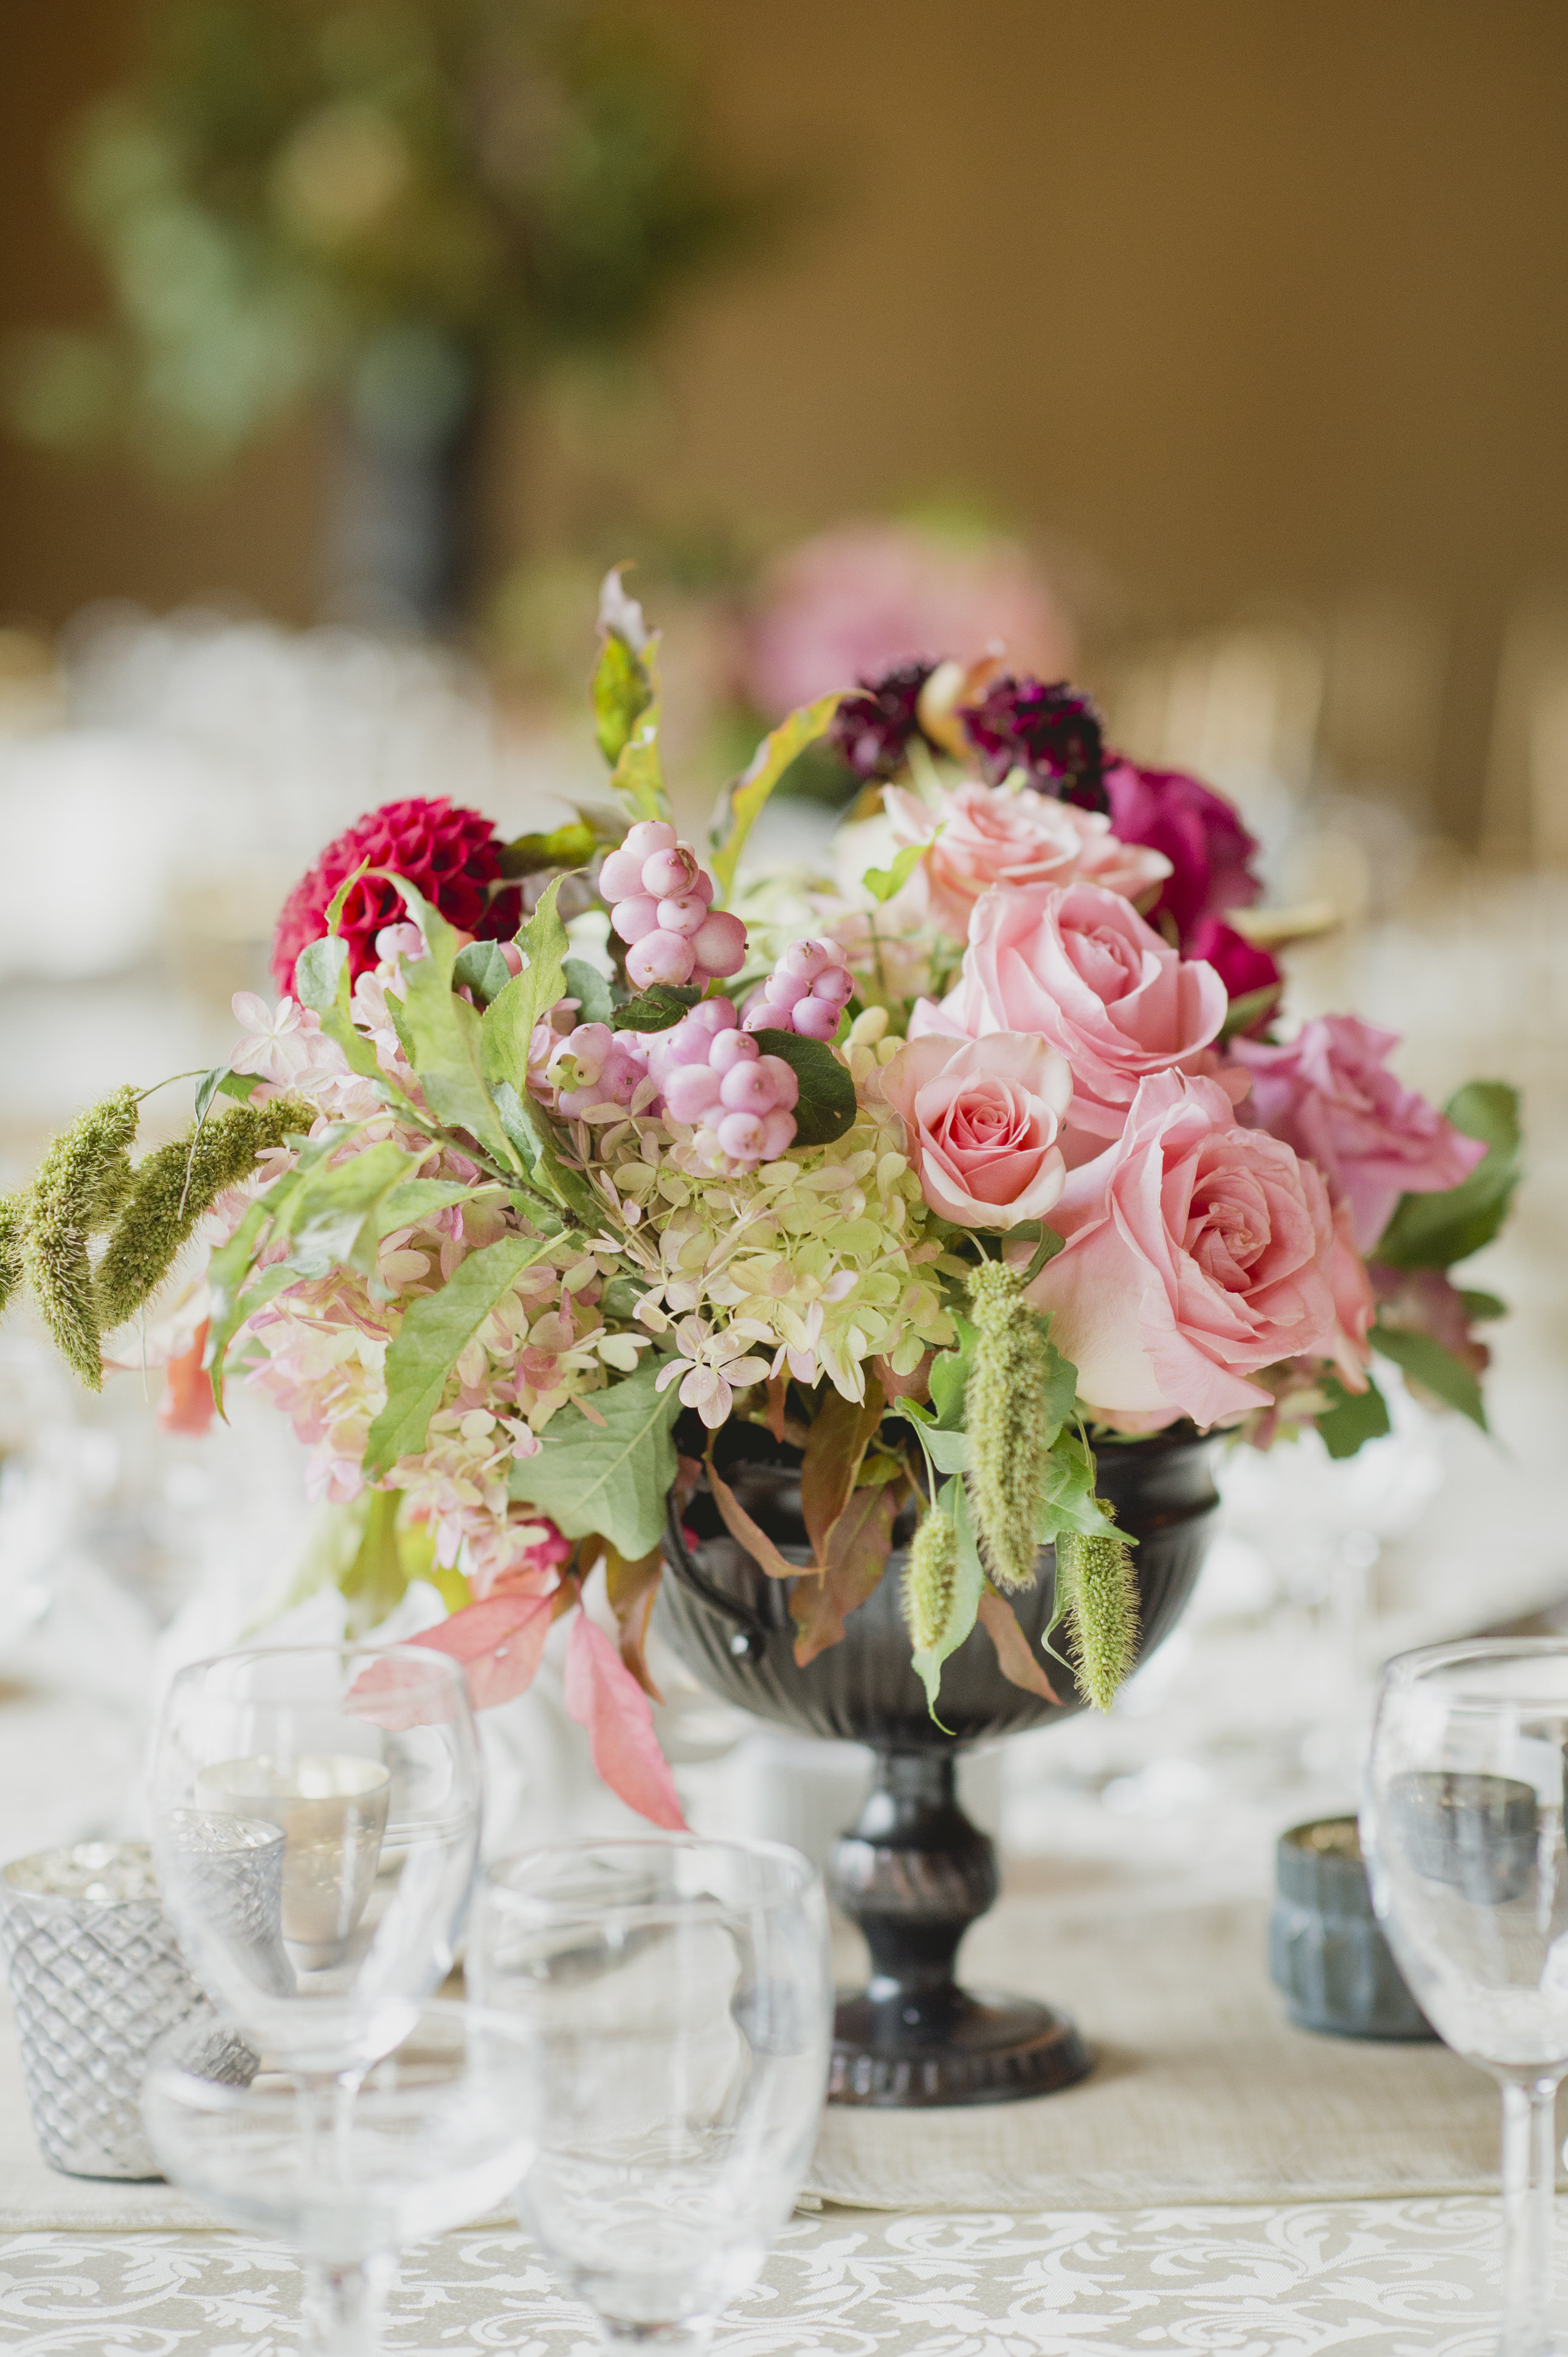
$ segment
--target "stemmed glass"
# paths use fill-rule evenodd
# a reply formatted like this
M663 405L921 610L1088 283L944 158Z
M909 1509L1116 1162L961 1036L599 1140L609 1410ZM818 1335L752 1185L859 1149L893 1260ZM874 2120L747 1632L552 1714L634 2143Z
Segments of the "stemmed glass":
M491 1866L482 1886L468 1952L468 1978L483 2003L526 2021L539 2035L543 2099L538 2157L519 2190L520 2216L566 2287L595 2308L607 2348L703 2352L721 2311L755 2279L804 2181L825 2097L832 2007L825 1906L819 1877L803 1857L779 1846L668 1838L536 1850Z
M1443 2039L1499 2082L1503 2103L1502 2172L1505 2229L1503 2357L1542 2357L1561 2346L1553 2332L1552 2230L1555 2165L1554 2094L1568 2070L1568 1874L1564 1846L1564 1773L1568 1727L1568 1641L1476 1641L1430 1648L1397 1658L1383 1674L1360 1819L1375 1910L1413 1995Z
M459 1665L430 1648L335 1645L237 1652L184 1668L174 1680L160 1722L151 1779L151 1835L162 1898L193 1970L226 2018L282 2066L310 2079L348 2084L405 2036L422 2003L451 1969L476 1871L480 1818L480 1752Z
M207 2021L189 2020L154 2048L143 2093L143 2112L153 2149L168 2177L209 2204L228 2223L275 2237L299 2250L305 2264L306 2344L316 2357L375 2357L382 2309L403 2245L448 2231L504 2202L532 2158L540 2093L536 2044L526 2024L439 2000L419 2010L393 2055L364 2072L328 2137L311 2134L300 2116L311 2091L288 2073L263 2064L230 2032Z

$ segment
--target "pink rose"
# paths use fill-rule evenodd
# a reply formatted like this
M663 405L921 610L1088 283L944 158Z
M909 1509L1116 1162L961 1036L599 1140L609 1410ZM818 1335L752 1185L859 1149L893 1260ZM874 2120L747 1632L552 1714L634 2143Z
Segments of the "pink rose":
M1130 899L1155 888L1170 872L1170 863L1159 853L1119 842L1105 816L1041 794L969 781L941 794L936 808L898 788L886 788L883 800L899 845L929 845L920 870L930 914L948 932L967 939L972 910L982 893L994 885L1019 886L1092 881Z
M939 1005L921 1001L909 1025L911 1038L944 1031L977 1039L995 1031L1036 1033L1068 1060L1075 1086L1062 1144L1069 1167L1095 1156L1120 1135L1139 1084L1151 1075L1193 1065L1223 1024L1228 1003L1222 982L1207 964L1183 961L1120 895L1089 883L989 890L974 905L960 983Z
M1370 1255L1403 1192L1442 1191L1459 1184L1484 1157L1485 1146L1459 1132L1418 1092L1404 1086L1386 1068L1386 1060L1400 1038L1348 1015L1311 1019L1284 1047L1268 1047L1244 1039L1233 1042L1235 1054L1251 1073L1253 1083L1249 1117L1314 1161L1323 1172L1333 1200L1349 1202L1359 1252Z
M1154 1429L1185 1414L1203 1427L1271 1404L1271 1394L1245 1377L1281 1360L1333 1354L1337 1331L1332 1270L1336 1234L1326 1189L1316 1171L1275 1138L1235 1125L1230 1098L1216 1082L1165 1073L1142 1082L1120 1140L1098 1159L1072 1172L1050 1222L1068 1241L1028 1290L1030 1304L1052 1317L1051 1340L1078 1367L1079 1394L1098 1415L1127 1429Z
M908 1151L929 1205L942 1217L963 1226L1004 1230L1049 1212L1062 1194L1067 1172L1058 1140L1059 1122L1073 1092L1068 1064L1039 1039L1001 1031L970 1043L934 1034L908 1042L881 1075L882 1092L904 1121Z
M1192 933L1200 920L1235 907L1251 905L1262 888L1250 866L1259 848L1230 802L1197 780L1181 773L1144 769L1122 758L1109 763L1103 775L1112 825L1123 843L1145 845L1165 855L1173 869L1151 913L1155 920L1169 916L1183 951L1193 952Z
M1336 1330L1332 1352L1337 1372L1349 1389L1365 1389L1364 1371L1370 1361L1369 1330L1377 1309L1377 1301L1368 1267L1357 1249L1348 1204L1341 1202L1334 1207L1334 1248L1329 1277L1336 1310Z

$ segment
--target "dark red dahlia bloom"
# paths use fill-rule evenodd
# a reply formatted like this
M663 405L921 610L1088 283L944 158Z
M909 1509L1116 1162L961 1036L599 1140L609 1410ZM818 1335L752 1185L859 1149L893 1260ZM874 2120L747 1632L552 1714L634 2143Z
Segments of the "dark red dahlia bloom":
M892 780L903 767L909 741L920 732L916 708L922 689L937 666L932 662L912 661L896 667L877 680L862 680L862 693L843 698L830 729L829 741L862 782Z
M514 885L492 898L490 888L500 877L502 844L488 817L442 799L412 799L383 806L361 818L327 847L314 867L292 890L278 918L272 954L272 974L280 994L292 994L295 962L301 950L328 932L328 908L343 881L362 865L392 870L407 878L452 926L481 939L510 939L521 920L521 895ZM375 965L374 935L406 914L403 895L384 877L367 874L349 890L341 914L338 931L349 945L350 980Z
M1247 940L1216 915L1201 919L1183 945L1183 955L1209 963L1219 974L1232 1002L1266 987L1277 987L1283 981L1282 971L1270 952ZM1263 1007L1246 1028L1249 1032L1262 1028L1273 1018L1273 1006Z
M992 784L999 784L1015 768L1026 770L1032 786L1079 806L1104 813L1108 806L1103 782L1104 748L1101 719L1091 700L1064 682L1047 685L1033 678L1005 674L994 681L978 705L958 707L958 715Z
M1148 914L1152 923L1168 915L1184 953L1201 954L1189 947L1199 920L1255 901L1262 887L1250 868L1260 849L1228 801L1188 775L1142 768L1123 759L1113 758L1105 773L1112 829L1121 841L1154 847L1171 861L1173 870Z

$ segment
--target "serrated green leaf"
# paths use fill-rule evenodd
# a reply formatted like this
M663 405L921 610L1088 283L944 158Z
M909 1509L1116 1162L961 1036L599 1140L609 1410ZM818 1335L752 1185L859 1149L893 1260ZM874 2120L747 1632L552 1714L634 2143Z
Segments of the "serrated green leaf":
M607 978L587 961L568 956L564 962L564 995L575 997L579 1002L577 1018L579 1025L598 1022L612 1026L618 1019L618 1012Z
M470 988L480 1007L487 1006L513 978L498 942L491 941L476 941L462 947L456 959L453 970L453 985Z
M854 1124L858 1109L854 1080L825 1042L767 1028L754 1034L762 1055L778 1055L791 1067L800 1084L800 1096L795 1111L797 1145L811 1146L830 1144L844 1135Z
M914 1668L922 1680L931 1717L940 1725L937 1713L942 1664L968 1638L975 1625L985 1584L970 1504L962 1480L946 1482L936 1501L937 1508L951 1517L958 1538L957 1566L949 1609L940 1637L931 1647L916 1650L911 1656Z
M1369 1259L1399 1267L1448 1267L1474 1254L1498 1233L1521 1173L1521 1142L1518 1091L1498 1082L1472 1082L1456 1092L1444 1110L1458 1130L1487 1144L1487 1156L1459 1186L1440 1193L1403 1195Z
M1483 1432L1488 1429L1479 1383L1472 1371L1429 1335L1404 1329L1379 1324L1373 1327L1370 1337L1374 1348L1400 1366L1405 1375L1471 1419Z
M384 1235L402 1228L421 1226L439 1211L469 1200L486 1189L483 1185L466 1185L458 1181L415 1178L393 1187L380 1204L377 1216L379 1232Z
M901 890L930 845L929 842L908 845L899 851L887 869L870 868L864 872L862 881L878 903L885 903Z
M285 1285L298 1282L296 1273L281 1264L263 1272L260 1280L247 1291L246 1285L263 1233L280 1205L298 1182L295 1172L285 1175L249 1207L233 1236L213 1254L207 1271L211 1300L206 1362L218 1411L221 1415L225 1359L235 1334L251 1315Z
M794 711L762 740L746 770L722 793L710 832L711 856L709 866L717 884L716 905L724 905L730 894L747 834L782 776L804 748L827 733L841 699L836 693Z
M660 1361L647 1361L636 1373L591 1396L602 1426L570 1404L556 1412L542 1436L538 1453L513 1465L511 1494L550 1515L567 1538L598 1534L628 1559L640 1559L659 1544L663 1533L667 1496L677 1472L672 1427L679 1407L679 1386L671 1382L661 1393L656 1387Z
M1076 1430L1064 1425L1053 1441L1036 1509L1036 1535L1040 1545L1050 1544L1065 1530L1085 1534L1119 1536L1130 1546L1135 1543L1101 1507L1094 1492L1097 1476L1093 1455Z
M450 1372L466 1347L524 1269L549 1253L552 1241L507 1236L467 1256L438 1292L412 1300L405 1311L401 1328L389 1345L385 1365L387 1401L369 1430L364 1453L364 1471L372 1481L383 1476L403 1457L420 1454L425 1444L430 1418L439 1406Z
M932 1361L928 1383L940 1427L950 1432L962 1429L965 1394L977 1338L973 1325L956 1310L950 1312L959 1339L956 1348L937 1352Z
M1352 1393L1337 1375L1327 1374L1320 1385L1331 1402L1328 1409L1315 1418L1316 1428L1332 1459L1352 1458L1367 1441L1386 1436L1392 1428L1387 1404L1374 1382L1369 1377L1365 1392Z
M376 1082L389 1101L403 1102L401 1093L387 1082L370 1042L355 1028L350 1017L351 992L348 946L340 938L330 935L306 946L296 960L295 984L300 1001L319 1015L322 1030L338 1044L353 1071Z
M494 999L482 1018L481 1056L484 1079L492 1090L500 1082L509 1082L520 1100L526 1099L530 1045L534 1027L566 991L564 963L569 943L556 906L561 878L555 878L546 889L533 913L516 939L524 960L522 970Z
M650 1033L671 1028L703 997L702 988L688 985L654 984L642 993L628 999L613 1012L616 1028Z
M475 1007L454 993L454 976L459 948L456 931L413 886L396 874L391 876L424 938L427 955L403 964L402 997L388 992L387 1004L406 1058L418 1075L426 1102L436 1120L449 1128L465 1131L505 1168L515 1167L515 1157L498 1118L482 1068L482 1018Z

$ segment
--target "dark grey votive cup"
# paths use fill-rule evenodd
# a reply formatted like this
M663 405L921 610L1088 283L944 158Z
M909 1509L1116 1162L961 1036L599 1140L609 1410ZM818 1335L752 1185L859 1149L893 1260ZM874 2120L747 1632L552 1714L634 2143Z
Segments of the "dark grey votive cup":
M1270 1928L1270 1975L1284 1996L1290 2018L1302 2028L1326 2034L1389 2040L1433 2040L1436 2036L1409 1992L1374 1915L1354 1816L1344 1816L1297 1825L1280 1836L1276 1853L1277 1894Z

